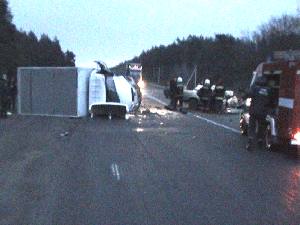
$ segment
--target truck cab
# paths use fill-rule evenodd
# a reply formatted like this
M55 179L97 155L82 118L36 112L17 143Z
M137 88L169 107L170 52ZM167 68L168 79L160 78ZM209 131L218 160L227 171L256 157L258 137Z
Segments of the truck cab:
M253 74L253 77L250 86L254 84L257 78L261 76L266 77L268 84L272 91L273 104L269 111L267 118L266 147L270 149L279 144L288 144L290 149L294 149L298 157L300 156L299 152L300 150L300 111L299 113L300 105L300 60L286 60L288 61L270 62L261 63L257 68ZM245 121L241 119L240 124L245 125ZM243 119L247 118L244 112Z

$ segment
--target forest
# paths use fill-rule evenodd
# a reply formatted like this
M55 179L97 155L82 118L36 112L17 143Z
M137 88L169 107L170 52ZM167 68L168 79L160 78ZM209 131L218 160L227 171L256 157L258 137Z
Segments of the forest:
M299 16L289 15L285 14L278 18L272 17L268 23L262 25L248 37L236 38L229 34L216 34L215 37L207 37L191 35L181 41L178 37L172 44L166 46L162 45L153 47L147 51L143 51L140 56L136 57L129 61L121 63L112 69L115 73L125 74L126 62L137 62L142 63L143 67L143 76L146 81L158 83L164 86L174 76L181 76L186 83L195 69L197 76L197 83L201 83L204 79L209 78L213 84L221 83L227 87L234 89L247 88L252 77L253 72L261 62L272 61L274 52L279 51L300 50L300 20Z
M230 34L217 34L213 37L207 37L192 35L182 39L177 38L174 42L167 46L162 45L158 46L154 46L149 50L145 50L139 55L130 60L122 62L111 70L118 74L125 74L126 66L126 62L137 62L143 64L143 76L145 81L158 83L165 86L173 76L181 76L186 83L193 71L196 71L197 77L197 83L201 83L204 79L209 78L212 84L222 83L229 88L244 88L248 86L253 72L259 63L273 60L273 55L275 51L279 51L300 50L300 19L299 15L291 15L283 14L280 18L273 17L266 23L259 26L257 30L245 37L239 38L234 37ZM63 52L58 39L51 40L46 33L39 38L31 31L27 32L17 30L15 25L12 22L13 16L10 11L7 0L0 0L0 75L7 74L9 82L17 73L17 67L62 66L75 66L75 54L71 51Z
M15 25L12 22L13 16L8 7L8 2L5 0L0 0L0 75L6 74L9 83L17 74L17 67L30 67L53 66L75 66L75 55L72 51L63 52L58 39L51 40L45 33L38 39L32 31L27 33L26 32L17 30Z

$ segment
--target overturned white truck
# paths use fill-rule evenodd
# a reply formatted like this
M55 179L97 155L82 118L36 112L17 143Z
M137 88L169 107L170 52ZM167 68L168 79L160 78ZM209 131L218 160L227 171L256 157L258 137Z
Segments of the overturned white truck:
M120 76L111 73L104 63L97 62L98 69L69 67L22 67L18 68L18 80L17 85L18 89L17 100L17 109L19 114L26 115L61 116L72 117L80 117L89 115L94 116L98 115L117 116L125 117L125 114L137 110L141 102L140 90L131 77Z
M131 76L116 75L111 72L104 63L96 61L98 68L91 73L89 85L89 111L92 117L99 115L103 115L123 117L129 112L133 112L139 108L141 101L141 95L139 87Z

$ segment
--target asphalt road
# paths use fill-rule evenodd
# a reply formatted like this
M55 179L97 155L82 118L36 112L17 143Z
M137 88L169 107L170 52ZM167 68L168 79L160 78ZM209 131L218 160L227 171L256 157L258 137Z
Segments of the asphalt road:
M185 114L165 110L163 106L169 101L164 99L161 88L147 85L140 111L127 119L87 118L63 118L13 115L0 121L0 224L221 224L300 224L299 199L299 163L283 151L275 152L265 151L245 152L246 139L238 131L238 114L231 113L222 115L206 114L195 111Z

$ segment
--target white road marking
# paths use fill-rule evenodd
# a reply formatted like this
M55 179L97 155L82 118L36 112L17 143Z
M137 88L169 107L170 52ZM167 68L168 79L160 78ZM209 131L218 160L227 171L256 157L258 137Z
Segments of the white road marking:
M195 114L191 113L193 116L199 119L203 120L207 122L215 125L226 129L236 133L240 133L240 131L238 130L227 126L216 122L200 116ZM164 102L154 97L149 95L145 95L145 97L152 99L158 102L166 105L167 103Z
M113 176L117 177L118 182L120 179L120 175L119 171L118 166L117 164L112 164L111 167L113 175Z
M201 119L207 122L218 126L234 132L236 133L240 133L240 131L235 129L222 124L216 122L200 116L199 115L191 114L195 117Z

